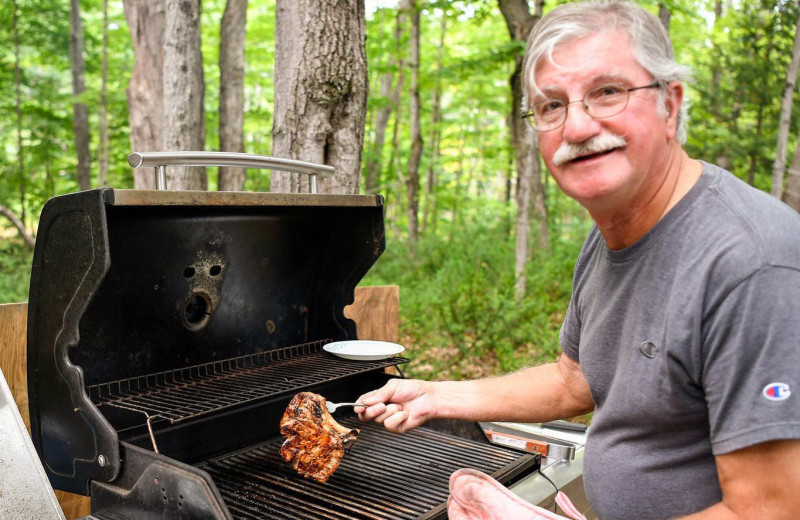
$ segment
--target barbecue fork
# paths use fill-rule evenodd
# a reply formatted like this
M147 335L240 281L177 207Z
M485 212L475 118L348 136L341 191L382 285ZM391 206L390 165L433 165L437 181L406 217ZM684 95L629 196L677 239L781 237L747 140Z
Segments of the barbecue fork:
M362 406L366 408L366 405L359 403L333 403L326 400L326 407L329 413L334 413L339 407L358 406Z

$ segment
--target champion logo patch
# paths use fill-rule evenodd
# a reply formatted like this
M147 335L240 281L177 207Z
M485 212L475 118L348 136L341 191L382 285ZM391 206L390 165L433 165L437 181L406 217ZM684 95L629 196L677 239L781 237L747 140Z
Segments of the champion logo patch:
M774 382L765 386L762 391L762 395L767 399L773 401L781 401L786 399L792 394L788 384L779 382Z

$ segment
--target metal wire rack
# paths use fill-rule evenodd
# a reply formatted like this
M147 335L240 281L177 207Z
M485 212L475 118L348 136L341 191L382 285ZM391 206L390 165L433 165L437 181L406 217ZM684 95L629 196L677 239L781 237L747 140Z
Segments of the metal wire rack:
M87 388L90 398L99 407L110 406L144 414L148 425L155 419L164 419L172 424L223 409L352 375L407 362L406 358L397 357L372 361L352 361L335 357L321 349L331 340L320 340L260 353L94 385Z

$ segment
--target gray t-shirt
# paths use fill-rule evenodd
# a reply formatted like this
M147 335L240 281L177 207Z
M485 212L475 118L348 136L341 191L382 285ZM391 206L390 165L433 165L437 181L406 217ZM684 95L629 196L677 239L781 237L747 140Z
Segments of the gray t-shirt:
M704 162L702 176L686 196L638 242L625 250L609 250L595 227L590 232L577 261L571 302L559 337L564 353L581 365L596 405L584 458L584 480L589 501L602 520L666 520L699 511L721 500L714 456L774 439L800 438L800 215L769 195L747 185L728 172Z

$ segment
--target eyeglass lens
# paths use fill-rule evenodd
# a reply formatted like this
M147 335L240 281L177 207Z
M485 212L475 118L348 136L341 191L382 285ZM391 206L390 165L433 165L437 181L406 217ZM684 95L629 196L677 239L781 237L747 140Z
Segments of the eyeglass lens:
M626 108L628 102L630 89L620 85L605 85L588 90L581 101L587 113L594 118L607 118L618 114ZM528 120L535 130L542 131L552 130L563 124L566 119L568 103L559 99L550 99L535 104Z

